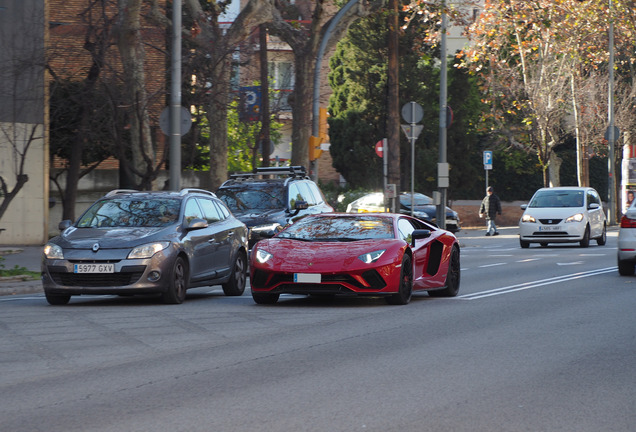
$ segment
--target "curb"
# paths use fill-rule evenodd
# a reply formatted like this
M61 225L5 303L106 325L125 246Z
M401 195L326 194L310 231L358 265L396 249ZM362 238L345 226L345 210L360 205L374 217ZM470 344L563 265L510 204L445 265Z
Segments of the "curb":
M6 296L23 294L38 293L43 293L42 282L39 280L32 280L26 281L14 280L6 281L7 278L3 278L0 282L0 296Z

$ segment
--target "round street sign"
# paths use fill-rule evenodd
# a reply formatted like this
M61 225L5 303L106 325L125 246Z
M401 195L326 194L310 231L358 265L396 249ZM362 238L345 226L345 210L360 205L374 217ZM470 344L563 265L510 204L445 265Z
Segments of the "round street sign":
M186 107L180 106L180 135L182 136L186 134L191 128L192 120L190 113ZM170 107L165 107L162 111L160 115L159 122L160 128L165 135L170 135Z
M403 118L406 122L411 124L413 123L417 123L421 121L423 117L423 110L422 106L415 102L411 101L403 105L401 112Z
M383 140L379 140L375 145L375 151L377 155L381 158L383 157Z

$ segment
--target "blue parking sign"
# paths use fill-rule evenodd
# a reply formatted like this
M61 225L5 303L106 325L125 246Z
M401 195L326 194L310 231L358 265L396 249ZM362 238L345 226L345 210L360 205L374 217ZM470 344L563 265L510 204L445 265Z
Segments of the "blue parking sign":
M484 151L483 154L483 160L484 168L488 170L488 169L492 169L493 157L493 152L491 151Z

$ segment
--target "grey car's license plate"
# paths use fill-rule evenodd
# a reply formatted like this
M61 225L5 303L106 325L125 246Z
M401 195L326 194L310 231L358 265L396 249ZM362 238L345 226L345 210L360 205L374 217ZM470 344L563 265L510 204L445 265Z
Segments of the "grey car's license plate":
M74 273L114 273L114 264L74 264Z

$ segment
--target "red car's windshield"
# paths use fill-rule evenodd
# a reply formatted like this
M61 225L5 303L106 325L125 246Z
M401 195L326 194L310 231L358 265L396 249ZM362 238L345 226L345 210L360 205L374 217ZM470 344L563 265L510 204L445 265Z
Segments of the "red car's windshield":
M290 226L278 235L279 238L291 238L309 241L347 241L373 239L385 239L394 238L394 233L392 219L383 217L361 216L341 217L343 216L323 216L319 217L308 217L300 220Z

